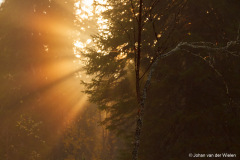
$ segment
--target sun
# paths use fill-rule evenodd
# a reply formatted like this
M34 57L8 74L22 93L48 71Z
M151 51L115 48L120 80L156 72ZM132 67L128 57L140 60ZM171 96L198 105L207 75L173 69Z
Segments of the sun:
M84 1L79 1L75 2L74 7L75 5L75 14L81 17L82 18L86 18L87 20L88 16L88 15L92 15L93 11L93 5L92 7L93 3L93 0L82 0ZM82 16L85 15L85 17Z
M84 0L83 3L87 6L92 6L93 2L93 0Z
M109 27L108 24L108 20L103 18L103 16L101 16L102 12L103 12L109 9L112 9L112 7L107 5L107 0L77 0L74 4L76 22L78 23L74 23L79 27L79 31L76 31L75 35L82 35L75 39L73 43L73 49L75 57L79 60L83 59L83 56L80 55L83 53L88 53L87 48L91 46L91 47L94 46L93 41L91 35L100 32L104 30L107 35L104 36L106 37L111 35L112 34L108 31ZM79 21L81 25L79 25Z
M0 6L4 1L6 0L0 0Z

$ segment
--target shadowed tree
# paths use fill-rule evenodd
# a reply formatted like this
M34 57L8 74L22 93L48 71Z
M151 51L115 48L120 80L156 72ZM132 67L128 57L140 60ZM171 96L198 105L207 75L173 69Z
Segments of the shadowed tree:
M91 101L98 104L101 109L110 112L110 117L104 121L107 122L110 129L115 129L119 132L123 132L131 128L134 114L137 112L137 125L135 133L134 148L132 158L134 160L138 159L138 154L143 121L144 112L146 104L147 91L152 81L152 85L155 89L173 78L171 82L174 83L174 77L186 81L175 85L180 89L182 94L175 94L171 91L167 95L176 99L175 106L183 106L202 107L197 105L201 96L207 89L199 92L195 95L192 94L191 84L196 87L197 83L190 82L197 79L196 74L194 77L194 70L205 69L199 77L199 79L206 80L208 74L217 85L212 85L213 93L215 100L209 98L210 95L204 97L209 99L204 102L210 107L209 112L215 112L214 106L219 106L219 112L225 115L225 119L220 120L216 114L210 116L206 124L211 122L211 118L215 118L221 123L229 120L228 113L224 113L229 109L234 111L238 105L238 99L233 100L233 95L229 93L231 81L237 82L239 77L235 77L230 76L239 71L237 65L239 54L239 41L237 32L239 16L236 11L239 6L239 2L233 1L227 3L228 7L232 8L233 12L225 12L226 2L220 3L213 1L201 1L197 3L184 1L140 1L108 1L108 5L112 7L103 14L108 21L109 27L100 34L94 37L95 44L97 49L90 49L90 54L84 55L89 58L86 67L87 74L93 75L92 83L85 83ZM169 60L163 61L177 67L169 70L167 66L158 64L161 59L171 56L173 55L179 58L176 66L173 61ZM158 97L157 94L161 90L156 90L154 95L149 96L150 100L158 98L164 101L168 100L165 105L171 107L171 101L166 96ZM166 146L169 143L178 145L183 144L183 138L181 142L173 141L167 142L162 144L155 139L153 144ZM192 110L188 110L188 115L183 108L178 112L184 112L178 117L182 118L185 114L191 117L191 114L198 115ZM227 71L223 68L231 64L225 61L233 62L233 72ZM239 122L236 116L229 126L238 126ZM158 74L169 75L163 80L156 78ZM157 118L157 114L148 110L148 116ZM149 106L160 106L162 105L149 101ZM231 134L226 131L220 129L222 134L227 134L229 138ZM178 68L185 74L177 74L175 70ZM186 151L182 151L179 146L178 148L182 155L186 154ZM160 158L160 154L155 154L156 157L150 157L153 159ZM215 94L221 89L221 96L219 97ZM184 134L189 134L192 130L184 130ZM216 30L216 26L220 23L222 28ZM166 115L171 118L171 112L166 112ZM174 131L174 134L170 136L170 139L178 134ZM182 127L186 124L192 120L188 119ZM237 145L231 147L235 151ZM235 93L239 93L239 88L236 89ZM222 100L217 103L217 97ZM163 133L161 134L166 134L167 126ZM200 124L205 123L198 119ZM200 86L205 84L199 82ZM207 135L200 138L207 138ZM237 18L232 18L234 14ZM196 62L196 67L192 62ZM159 73L160 69L164 73ZM206 83L211 83L208 79ZM154 126L156 131L158 126ZM236 134L240 130L235 130ZM218 150L223 150L224 146ZM235 90L232 86L231 91ZM165 141L165 138L159 141ZM235 113L231 111L231 115Z

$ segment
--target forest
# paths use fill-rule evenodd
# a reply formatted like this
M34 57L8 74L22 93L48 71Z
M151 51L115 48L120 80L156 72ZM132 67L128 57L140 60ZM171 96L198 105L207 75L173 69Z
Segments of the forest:
M234 0L23 0L0 0L0 160L176 160L199 159L240 159L240 0Z

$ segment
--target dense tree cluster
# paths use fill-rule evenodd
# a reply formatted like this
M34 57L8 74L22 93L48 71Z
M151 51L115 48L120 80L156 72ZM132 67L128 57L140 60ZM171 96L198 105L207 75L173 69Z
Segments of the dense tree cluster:
M92 13L82 6L83 1L65 0L5 0L0 9L0 145L0 159L15 160L125 160L131 159L150 160L184 160L188 158L189 153L231 153L239 155L240 127L239 111L240 99L240 0L201 0L197 1L189 0L109 0L102 4L98 1L93 1ZM75 59L74 55L82 58L83 68L90 80L84 77L85 92L92 104L85 103L84 95L72 85L70 80L79 69L68 73L64 70ZM89 37L84 35L84 31L92 34L92 42L90 48L79 50L73 44L77 41L87 41ZM101 15L96 13L100 7L106 8ZM80 11L82 15L73 15Z
M135 127L135 118L138 113L136 136L138 138L142 131L139 153L132 153L135 155L139 154L139 159L187 159L188 153L229 152L238 153L239 144L235 143L239 138L239 86L239 24L240 16L238 12L240 3L234 0L230 1L180 1L169 0L161 1L156 0L148 1L108 1L108 5L113 7L103 14L109 25L107 29L100 34L93 37L97 48L89 48L90 54L85 55L89 60L85 68L87 73L93 77L92 82L86 84L86 93L90 95L90 100L98 105L100 109L107 111L109 115L103 122L109 129L128 136L133 134ZM138 151L139 139L131 139L127 141L124 159L130 159L131 154L130 147L133 142Z

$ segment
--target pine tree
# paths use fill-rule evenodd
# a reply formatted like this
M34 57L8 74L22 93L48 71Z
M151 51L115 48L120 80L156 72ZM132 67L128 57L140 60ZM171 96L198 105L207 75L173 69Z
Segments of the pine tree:
M180 155L182 159L186 159L187 153L195 144L194 151L208 149L216 151L224 150L224 146L232 143L226 139L224 145L212 145L204 148L204 142L211 145L211 140L206 140L212 136L214 141L226 134L229 138L240 131L236 129L232 134L228 132L229 128L238 126L239 122L235 116L228 125L227 129L217 129L204 135L196 135L203 132L207 124L213 128L218 126L211 121L219 122L224 127L224 122L229 121L231 116L234 112L228 113L227 108L232 102L233 95L229 94L230 81L238 82L238 78L229 76L237 72L238 59L233 60L234 56L230 51L236 54L238 41L231 41L237 38L237 22L239 16L236 11L240 4L236 0L226 4L234 10L226 13L224 9L226 2L218 3L214 1L202 1L196 2L174 1L108 1L112 9L107 10L104 15L108 22L109 28L93 38L98 49L90 49L90 53L85 56L89 58L86 67L87 74L93 75L92 83L86 83L86 91L90 96L90 100L99 105L100 109L110 112L110 117L105 120L110 129L114 129L120 132L132 132L132 126L134 122L134 116L138 111L138 126L136 132L135 148L132 159L138 159L138 150L145 106L147 105L146 116L146 124L143 137L143 147L140 154L142 159L158 159L165 155L164 159L170 159ZM232 61L234 65L231 72L224 70ZM146 91L151 83L150 93L146 102ZM158 63L159 59L175 54L174 55ZM237 145L226 149L236 151ZM210 115L202 120L206 111ZM235 88L231 87L232 92L239 93ZM215 29L220 22L222 29ZM220 114L224 114L224 118L219 119ZM201 128L190 127L195 124ZM204 139L201 144L197 139ZM161 152L156 148L161 147ZM234 100L235 106L238 100ZM181 132L181 137L177 136ZM142 84L145 80L146 85ZM192 132L195 136L191 137ZM187 137L191 138L188 142ZM233 15L237 17L232 19Z

